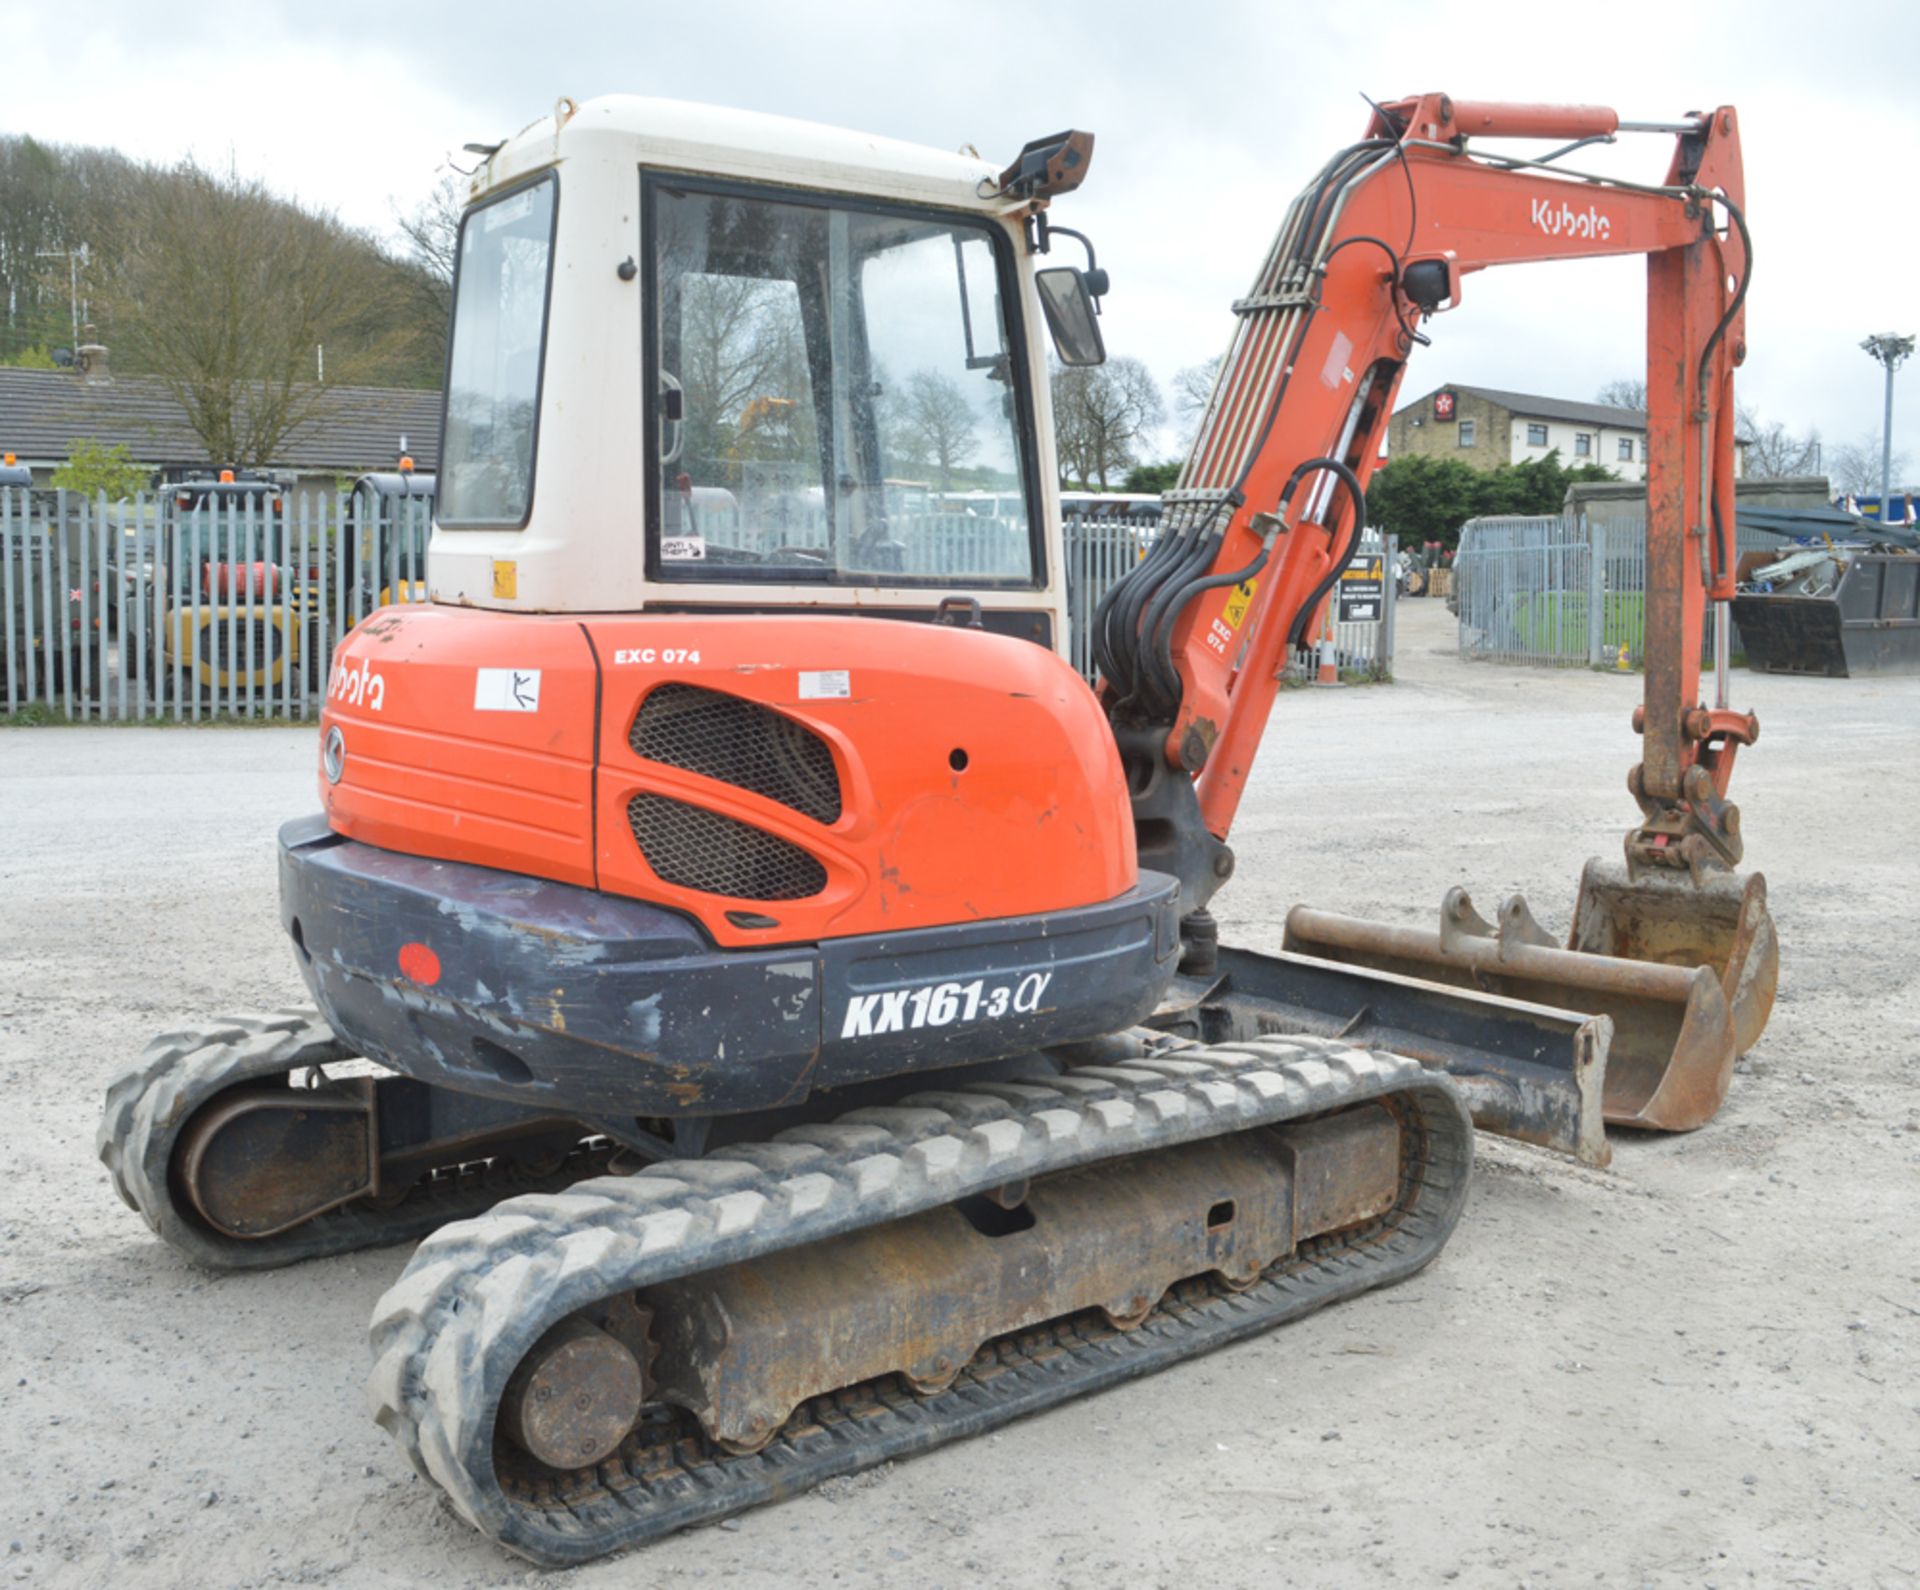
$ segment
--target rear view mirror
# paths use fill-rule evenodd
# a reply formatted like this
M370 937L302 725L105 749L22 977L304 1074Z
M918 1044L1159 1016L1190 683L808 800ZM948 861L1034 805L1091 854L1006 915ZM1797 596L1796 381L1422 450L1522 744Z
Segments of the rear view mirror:
M1063 364L1070 366L1089 366L1103 364L1106 356L1088 285L1081 271L1071 267L1054 267L1037 272L1035 282L1057 355Z

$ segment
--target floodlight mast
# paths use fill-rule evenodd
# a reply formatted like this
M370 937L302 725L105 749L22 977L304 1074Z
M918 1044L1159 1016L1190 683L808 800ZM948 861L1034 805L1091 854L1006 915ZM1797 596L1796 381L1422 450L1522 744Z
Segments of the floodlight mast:
M1885 402L1883 422L1883 455L1880 500L1880 517L1882 524L1890 521L1891 431L1893 405L1893 379L1896 371L1914 350L1916 337L1888 333L1869 336L1859 345L1886 369Z

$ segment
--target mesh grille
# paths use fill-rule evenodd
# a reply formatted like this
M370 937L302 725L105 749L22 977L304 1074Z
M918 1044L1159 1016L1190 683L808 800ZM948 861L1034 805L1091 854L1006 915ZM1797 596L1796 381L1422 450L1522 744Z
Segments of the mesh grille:
M269 667L280 659L284 648L284 634L276 624L217 619L201 626L201 658L210 665L223 671L256 671Z
M638 756L746 789L822 823L832 823L841 815L841 790L828 743L801 724L756 702L678 682L654 688L643 702L630 731L630 746Z
M794 900L816 895L828 882L824 866L808 852L772 834L720 814L659 795L640 793L629 799L628 814L634 837L651 870L665 882L707 893L752 900Z

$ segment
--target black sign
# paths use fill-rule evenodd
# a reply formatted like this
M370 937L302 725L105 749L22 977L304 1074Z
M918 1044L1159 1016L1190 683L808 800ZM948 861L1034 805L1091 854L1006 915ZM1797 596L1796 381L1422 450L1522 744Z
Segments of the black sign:
M1436 421L1443 422L1451 421L1454 417L1456 405L1456 395L1451 391L1442 391L1435 394L1433 401L1433 414Z
M1383 618L1384 590L1384 558L1378 553L1369 553L1355 556L1342 573L1338 587L1338 621L1342 623L1378 623Z

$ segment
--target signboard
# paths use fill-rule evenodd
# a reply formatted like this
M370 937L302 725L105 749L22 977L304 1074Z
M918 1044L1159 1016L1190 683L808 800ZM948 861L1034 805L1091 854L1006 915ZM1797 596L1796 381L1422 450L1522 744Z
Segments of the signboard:
M1436 421L1445 422L1450 421L1454 418L1456 405L1456 395L1450 391L1442 391L1435 394L1433 401L1433 416Z
M1366 553L1354 557L1342 572L1338 585L1337 621L1341 623L1379 623L1383 617L1384 597L1384 557L1378 553Z

